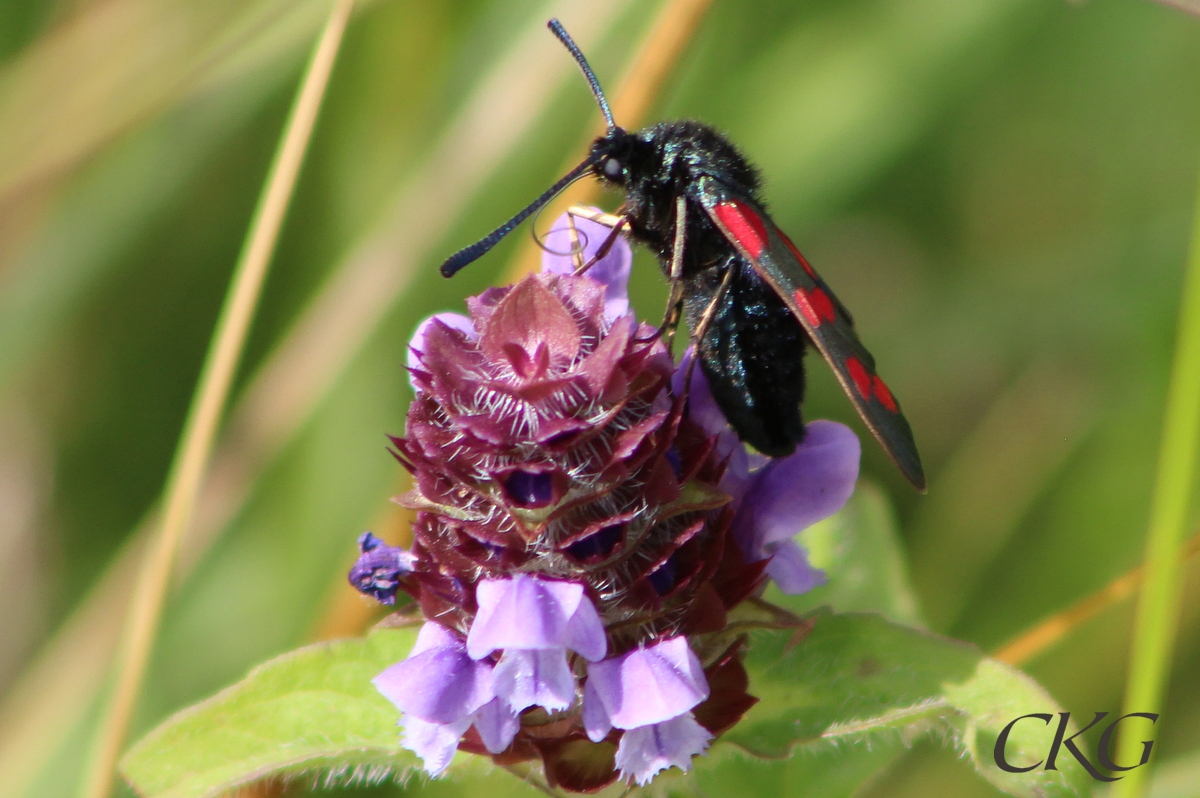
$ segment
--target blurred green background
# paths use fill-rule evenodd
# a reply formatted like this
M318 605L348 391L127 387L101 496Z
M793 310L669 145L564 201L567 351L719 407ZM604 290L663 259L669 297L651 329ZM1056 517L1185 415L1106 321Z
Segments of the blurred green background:
M931 627L991 649L1139 563L1200 159L1200 19L1149 0L754 0L716 0L652 112L652 118L696 117L725 130L763 170L771 211L847 304L914 427L931 480L928 496L917 496L869 440L862 469L894 502L923 614ZM127 574L102 580L157 499L229 276L311 42L329 8L325 0L5 0L0 3L0 619L0 795L59 797L75 790ZM409 391L402 364L413 324L499 279L525 230L451 282L436 275L439 260L508 216L551 182L599 117L581 79L541 25L555 14L576 34L611 91L660 6L623 0L363 0L348 31L246 354L231 421L216 458L218 484L200 504L198 543L186 551L136 720L135 734L241 676L252 664L309 640L364 529L378 520L399 480L384 434L402 432ZM1120 708L1132 607L1127 601L1094 618L1025 668L1077 714ZM1200 752L1200 583L1191 578L1157 755L1161 761ZM924 743L866 791L872 796L995 794L953 756ZM858 423L827 369L814 358L806 415ZM642 253L634 281L634 307L656 319L666 293L657 269ZM745 794L808 794L777 768L747 768ZM408 790L475 796L480 786L411 783ZM334 308L322 327L312 308Z

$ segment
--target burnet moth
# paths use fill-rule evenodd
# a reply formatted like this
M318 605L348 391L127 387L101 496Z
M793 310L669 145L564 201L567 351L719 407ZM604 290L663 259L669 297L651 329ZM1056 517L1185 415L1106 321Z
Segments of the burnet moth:
M759 196L760 176L728 140L705 125L691 121L666 122L632 133L616 125L600 85L584 56L557 19L547 24L578 62L607 122L607 132L593 141L586 159L529 205L486 237L450 256L440 269L447 278L479 257L571 183L588 174L625 193L614 232L624 226L633 239L653 250L671 284L668 330L686 313L698 358L717 403L740 438L767 456L788 456L805 435L800 406L806 385L802 357L809 342L821 353L867 427L910 482L923 492L925 478L912 432L892 392L876 372L874 360L856 335L850 314L791 241L770 219Z

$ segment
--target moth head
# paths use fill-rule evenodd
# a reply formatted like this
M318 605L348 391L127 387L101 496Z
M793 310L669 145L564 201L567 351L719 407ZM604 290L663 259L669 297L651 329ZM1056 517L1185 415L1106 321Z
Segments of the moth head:
M629 180L631 161L635 144L634 137L622 128L613 126L606 134L594 140L590 155L593 174L604 183L618 187L624 187Z

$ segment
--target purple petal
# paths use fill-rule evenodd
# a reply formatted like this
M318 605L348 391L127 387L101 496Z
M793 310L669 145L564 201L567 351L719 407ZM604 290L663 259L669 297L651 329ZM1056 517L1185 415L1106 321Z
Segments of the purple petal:
M494 697L491 664L477 662L468 657L460 641L435 623L426 623L409 658L388 668L372 680L377 689L405 714L433 723L453 723L469 715ZM452 637L452 644L438 645L444 634Z
M463 641L447 628L436 622L428 621L422 625L413 647L408 654L408 659L429 650L439 648L455 648L461 651L466 650Z
M589 677L585 686L582 717L586 733L589 739L594 742L598 742L608 735L613 726L603 702L598 694L595 679Z
M666 721L626 731L622 737L615 758L615 763L626 780L632 779L639 785L645 785L661 770L674 766L686 772L690 769L693 757L704 752L712 738L711 734L695 720L689 712Z
M424 769L430 776L437 776L447 768L456 750L462 735L471 724L469 716L451 724L431 723L412 716L405 716L402 722L404 730L401 740L402 746L416 753L422 760Z
M768 546L768 553L772 556L765 570L784 594L791 595L801 594L825 583L826 579L823 571L814 567L809 563L806 550L794 541L788 540Z
M631 269L632 251L625 237L620 235L605 256L599 260L585 273L587 277L605 285L605 317L610 322L628 312L628 282ZM573 274L576 268L575 259L571 256L572 244L566 214L554 223L544 242L547 249L542 254L542 271L561 274ZM605 241L612 233L612 228L586 219L576 218L575 225L580 243L583 249L582 256L584 263L591 260Z
M588 668L588 683L585 693L585 717L598 718L598 708L588 706L588 702L600 702L612 726L623 729L631 729L668 720L689 710L708 697L709 691L701 664L690 648L685 637L680 636L667 639L647 648L637 648L619 657L590 664ZM597 729L603 724L595 723L593 727Z
M594 605L589 598L584 595L567 623L567 636L566 647L578 653L589 661L598 661L603 659L607 653L607 640L603 623Z
M510 473L503 482L506 495L515 504L521 507L528 507L532 508L545 507L553 502L553 474L548 472L535 472L517 469Z
M505 701L515 713L532 706L539 706L549 711L557 711L569 708L575 696L575 681L567 661L565 648L536 650L518 649L507 649L496 666L494 673L494 687L497 697Z
M847 426L829 421L814 421L807 424L805 438L792 455L772 461L753 475L733 524L734 533L744 551L754 560L766 557L765 545L790 539L802 530L840 510L852 493L857 479L860 453L859 440Z
M590 599L585 596L583 585L571 582L544 580L524 574L518 574L510 579L480 581L476 587L476 597L479 608L467 638L467 651L474 659L481 659L497 649L561 649L569 647L591 658L601 646L605 646L603 630ZM586 604L590 609L580 610Z
M428 331L433 324L437 322L463 333L472 341L478 337L472 321L469 317L458 313L450 312L443 312L429 317L419 323L409 343L406 361L409 371L425 369L420 357L425 352L425 341ZM411 387L417 388L410 375L409 379Z
M520 718L498 697L484 705L476 712L474 724L484 745L490 753L497 754L507 749L520 729Z

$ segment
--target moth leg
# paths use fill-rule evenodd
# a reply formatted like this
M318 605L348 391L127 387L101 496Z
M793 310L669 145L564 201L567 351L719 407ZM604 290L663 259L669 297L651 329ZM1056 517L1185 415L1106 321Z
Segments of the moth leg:
M590 207L578 205L573 205L568 209L568 213L575 217L590 220L611 228L617 226L621 221L623 217L619 215L610 214L606 212Z
M576 268L573 274L577 276L584 274L601 259L607 255L616 241L621 231L628 223L628 217L593 212L580 206L573 206L567 211L572 240L572 253L575 258ZM606 237L594 256L586 263L582 263L582 256L583 248L578 245L577 231L574 225L574 218L584 218L611 227L611 231Z
M567 222L570 246L571 257L575 265L575 274L581 274L584 268L583 253L583 249L581 245L577 228L575 224L575 216L568 211L567 218Z
M729 264L726 269L721 282L712 297L692 334L692 339L698 342L702 340L710 323L715 316L717 308L724 295L728 290L732 282L735 265ZM694 351L693 356L690 358L684 380L685 392L690 389L692 372L698 359L698 352Z
M676 199L675 232L669 278L670 284L667 306L665 311L660 333L664 338L668 353L672 353L674 336L682 314L682 278L683 258L686 235L686 198L681 194Z
M617 243L617 235L620 235L620 230L629 222L628 218L623 216L618 219L616 224L613 224L612 232L606 236L605 240L601 242L599 250L596 250L595 256L586 263L576 267L575 272L576 276L581 275L593 266L612 249L612 245ZM578 257L582 260L584 251L580 250Z

